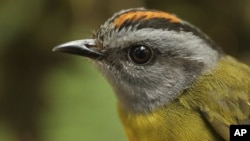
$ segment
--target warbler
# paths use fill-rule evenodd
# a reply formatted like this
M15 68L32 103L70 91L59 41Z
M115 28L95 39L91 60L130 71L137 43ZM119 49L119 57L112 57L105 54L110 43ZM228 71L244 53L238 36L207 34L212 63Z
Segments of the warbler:
M73 41L55 47L53 51L65 52L90 58L105 76L111 85L115 93L118 100L117 106L119 115L129 141L206 141L229 140L229 126L232 124L250 124L250 68L246 65L240 62L223 52L221 48L199 29L184 21L172 14L166 12L141 8L131 8L116 13L97 29L93 35L93 38Z

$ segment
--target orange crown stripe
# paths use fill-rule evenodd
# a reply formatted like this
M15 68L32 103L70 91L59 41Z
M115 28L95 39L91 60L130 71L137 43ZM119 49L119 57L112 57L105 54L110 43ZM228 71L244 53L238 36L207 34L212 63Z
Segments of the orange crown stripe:
M175 16L168 13L155 11L135 11L137 12L132 11L134 12L129 12L125 14L120 15L119 17L114 20L114 24L115 26L119 26L123 24L125 21L129 19L130 20L135 21L141 18L143 18L143 20L146 20L152 18L164 18L169 20L170 22L175 23L180 23L181 21L180 19Z

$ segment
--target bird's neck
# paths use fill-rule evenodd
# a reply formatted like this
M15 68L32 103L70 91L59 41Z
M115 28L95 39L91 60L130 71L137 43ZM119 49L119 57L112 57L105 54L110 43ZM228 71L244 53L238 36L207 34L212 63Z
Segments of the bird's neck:
M249 89L250 81L245 81L245 83L237 83L238 80L242 80L246 77L250 77L250 69L245 65L238 62L229 56L225 56L220 59L217 65L214 70L203 75L198 78L192 85L192 86L186 89L174 100L170 103L169 103L150 112L144 113L134 113L129 111L125 109L118 103L118 109L120 118L122 122L126 133L130 141L134 141L167 140L202 140L216 140L217 136L215 136L213 131L208 126L206 121L199 111L201 108L208 107L212 108L216 112L221 112L221 109L226 108L219 104L214 103L219 102L225 100L225 90L229 90L232 88L244 88ZM225 113L229 112L225 112L223 113L219 113L223 115L222 116L231 120ZM226 95L231 94L230 91L227 91ZM180 134L179 136L176 134Z
M129 141L154 141L171 140L175 141L176 140L186 141L193 140L216 140L212 132L208 131L211 130L206 127L206 123L201 117L198 113L191 110L189 110L184 107L178 102L172 103L166 106L149 113L137 114L128 112L124 109L118 104L118 109L120 118L124 127L125 131ZM199 134L196 132L199 131Z

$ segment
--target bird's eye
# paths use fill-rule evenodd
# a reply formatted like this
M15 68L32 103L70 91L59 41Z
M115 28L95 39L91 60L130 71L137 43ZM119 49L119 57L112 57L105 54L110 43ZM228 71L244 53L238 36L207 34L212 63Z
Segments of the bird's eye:
M135 63L137 64L141 64L142 65L147 63L152 59L153 55L152 49L146 46L140 45L138 46L132 46L129 50L128 55L131 60Z

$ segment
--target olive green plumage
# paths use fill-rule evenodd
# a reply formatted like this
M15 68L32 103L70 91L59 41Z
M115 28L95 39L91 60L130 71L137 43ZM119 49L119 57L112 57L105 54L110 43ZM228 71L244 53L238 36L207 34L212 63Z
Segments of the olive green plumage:
M131 9L123 10L115 14L97 29L92 39L79 40L66 43L54 48L55 51L61 51L91 58L110 83L113 88L118 100L118 111L129 141L206 141L229 140L229 126L232 124L250 124L250 68L227 55L208 37L198 29L173 15L165 12L140 8L133 8Z
M208 140L212 141L217 140L229 140L229 124L245 124L249 122L250 116L250 68L229 56L223 56L219 61L215 68L206 74L201 76L193 83L191 87L185 89L176 100L162 108L160 108L151 113L143 114L131 114L126 112L120 106L118 110L124 126L130 141L160 141L164 140L181 141L187 141Z

